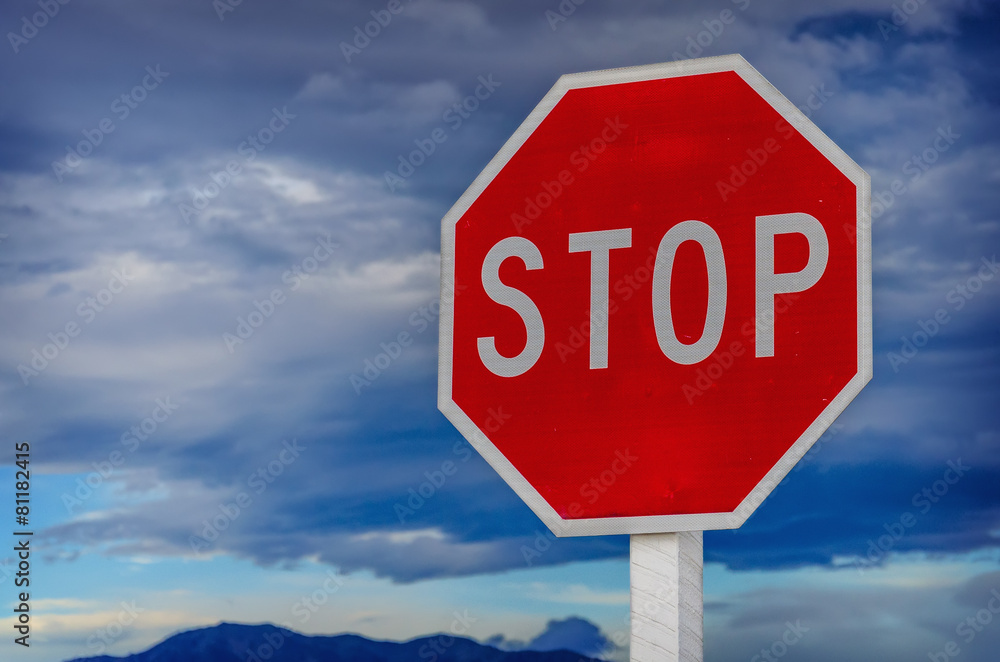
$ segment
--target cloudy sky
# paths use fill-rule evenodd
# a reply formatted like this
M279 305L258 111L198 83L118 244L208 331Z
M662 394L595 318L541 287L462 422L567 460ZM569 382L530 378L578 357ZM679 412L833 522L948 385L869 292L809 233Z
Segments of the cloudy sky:
M485 2L404 0L373 39L356 37L390 2L155 0L125 9L120 3L14 0L0 10L6 45L0 60L0 413L2 502L13 511L15 441L31 446L31 649L13 645L13 542L0 553L0 657L38 662L142 650L173 632L223 621L283 623L307 633L351 632L397 640L450 629L458 614L468 619L468 636L506 646L626 642L628 605L628 541L624 536L546 540L543 525L435 409L440 219L561 74L739 52L797 106L823 90L811 119L872 176L875 379L742 529L705 534L706 660L743 660L790 639L789 660L919 660L952 646L965 662L992 661L1000 644L1000 625L987 608L1000 585L1000 286L995 275L1000 231L998 5L964 0L885 0L654 2ZM370 384L357 381L369 361L404 330L414 341ZM436 130L447 137L411 174L397 178L399 158ZM458 469L423 504L409 498L449 461ZM491 91L470 114L453 111L485 79ZM915 354L904 343L936 317L937 329ZM732 20L714 34L705 32L724 10ZM526 561L524 546L545 549Z

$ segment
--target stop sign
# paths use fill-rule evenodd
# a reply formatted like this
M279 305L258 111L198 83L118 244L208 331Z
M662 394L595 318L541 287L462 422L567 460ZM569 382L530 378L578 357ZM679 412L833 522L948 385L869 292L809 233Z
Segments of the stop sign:
M443 219L439 381L439 408L556 535L591 535L738 528L871 377L869 176L739 55L563 76Z

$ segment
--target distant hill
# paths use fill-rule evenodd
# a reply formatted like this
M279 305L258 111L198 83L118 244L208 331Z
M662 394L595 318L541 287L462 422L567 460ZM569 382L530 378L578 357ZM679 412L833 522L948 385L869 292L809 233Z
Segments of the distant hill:
M246 625L222 623L217 626L183 632L170 637L146 651L124 657L102 656L76 659L69 662L598 662L567 650L546 652L526 651L504 651L464 638L447 635L435 635L404 642L374 641L358 635L308 636L271 625Z

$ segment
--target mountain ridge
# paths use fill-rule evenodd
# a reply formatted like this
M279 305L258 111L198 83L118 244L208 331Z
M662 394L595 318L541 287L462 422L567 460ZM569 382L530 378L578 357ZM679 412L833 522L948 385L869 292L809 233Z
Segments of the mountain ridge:
M182 631L168 637L145 651L124 656L105 655L74 658L65 662L353 662L360 659L369 662L601 662L596 659L565 649L544 652L527 650L507 651L460 636L443 633L428 635L404 641L376 640L355 634L308 635L268 623L255 625L221 622L216 625Z

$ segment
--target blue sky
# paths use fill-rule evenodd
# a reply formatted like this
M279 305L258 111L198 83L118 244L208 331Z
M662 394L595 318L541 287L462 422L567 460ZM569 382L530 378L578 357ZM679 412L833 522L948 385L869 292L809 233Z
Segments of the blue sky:
M0 61L0 425L4 444L0 494L12 504L14 440L32 444L33 631L30 651L0 641L3 659L44 661L140 651L173 632L223 621L287 623L306 633L358 632L376 638L401 639L449 629L457 611L475 617L468 634L513 646L568 625L548 622L581 616L615 642L628 630L627 538L558 539L528 566L521 549L545 528L435 409L440 219L561 74L674 60L725 9L736 17L699 54L739 53L799 106L820 88L828 98L810 118L872 176L875 378L829 432L740 530L705 534L706 660L746 660L780 640L790 623L807 627L788 658L920 660L955 641L963 661L992 661L1000 643L1000 617L969 636L960 625L983 610L1000 586L1000 281L987 266L999 251L998 6L990 2L842 0L822 2L585 2L563 21L552 19L560 3L412 0L358 52L341 47L387 3L155 1L127 9L105 0L61 5L36 31L25 27L40 5L19 0L0 9L6 43ZM384 175L436 128L448 137L402 184L389 186ZM368 386L350 379L403 331L415 340ZM459 469L410 516L395 508L447 461ZM499 84L467 118L448 110L474 91L482 76ZM902 345L943 310L934 336L911 357ZM11 578L0 571L0 604L14 598ZM909 513L903 534L868 552ZM951 463L969 468L942 493ZM13 631L6 606L0 631Z

